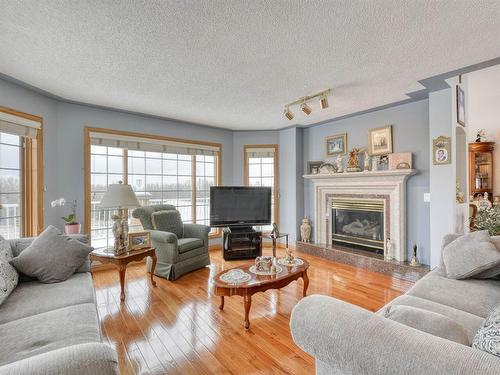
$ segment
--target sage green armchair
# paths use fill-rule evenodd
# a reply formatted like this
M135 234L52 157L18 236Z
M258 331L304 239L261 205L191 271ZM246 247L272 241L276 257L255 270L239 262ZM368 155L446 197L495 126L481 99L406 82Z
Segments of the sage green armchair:
M208 248L208 234L210 230L208 226L196 224L183 224L179 213L173 205L151 205L136 209L132 212L132 216L140 220L142 225L145 230L150 230L151 234L152 246L156 248L157 262L154 274L170 280L174 280L187 273L202 268L210 264L210 260ZM148 257L147 262L147 271L151 272L152 262Z

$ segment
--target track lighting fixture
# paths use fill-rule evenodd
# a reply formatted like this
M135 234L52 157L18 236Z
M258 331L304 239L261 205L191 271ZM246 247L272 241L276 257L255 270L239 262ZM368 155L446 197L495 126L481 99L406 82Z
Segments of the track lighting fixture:
M312 112L312 108L307 104L313 99L319 98L319 103L321 108L325 109L329 107L328 95L331 94L332 89L325 90L310 96L306 96L285 105L283 115L289 120L293 120L294 116L293 112L290 110L290 106L296 105L300 105L300 110L309 116Z
M329 105L327 95L325 94L324 93L321 97L320 101L320 105L322 109L324 109L328 108Z
M303 112L307 115L311 114L312 110L310 106L309 107L305 101L301 104L301 106L300 107L302 111Z

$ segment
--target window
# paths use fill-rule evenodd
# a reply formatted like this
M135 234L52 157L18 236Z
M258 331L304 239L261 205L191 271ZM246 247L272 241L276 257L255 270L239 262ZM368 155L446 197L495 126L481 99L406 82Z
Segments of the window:
M278 164L277 159L278 145L246 145L244 148L244 177L246 186L267 186L272 188L272 204L271 211L272 215L271 222L278 223L278 176ZM262 226L261 230L266 231L270 231L273 226Z
M41 190L39 186L41 182L41 161L42 122L41 118L4 108L0 108L0 235L6 238L14 238L37 235L42 224Z
M109 131L112 134L100 129L86 128L86 146L89 151L88 172L90 179L86 185L89 189L89 220L86 215L86 230L91 233L92 245L96 247L112 247L113 236L111 230L112 223L111 218L114 212L100 209L99 204L109 184L116 183L120 180L131 185L141 205L172 204L179 210L184 223L192 223L209 224L209 188L219 182L218 166L220 162L219 151L221 145L211 145L209 149L197 149L205 144L189 143L189 148L184 147L186 141L173 141L169 138L155 137L151 140L147 136L134 133ZM142 230L140 222L132 217L129 211L129 223L130 231ZM213 237L219 234L214 230L209 234ZM110 147L117 144L122 147ZM211 153L211 155L205 155L201 153Z

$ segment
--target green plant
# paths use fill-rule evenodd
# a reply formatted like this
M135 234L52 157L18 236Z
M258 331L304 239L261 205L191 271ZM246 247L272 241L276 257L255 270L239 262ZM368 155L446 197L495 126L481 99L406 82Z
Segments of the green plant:
M487 230L491 236L500 235L500 209L496 206L491 208L478 210L473 222L475 230Z
M60 217L65 221L66 225L70 225L79 224L76 220L76 216L77 200L74 200L69 203L63 198L60 198L51 202L51 207L60 207L64 206L69 205L71 209L71 213L66 216Z

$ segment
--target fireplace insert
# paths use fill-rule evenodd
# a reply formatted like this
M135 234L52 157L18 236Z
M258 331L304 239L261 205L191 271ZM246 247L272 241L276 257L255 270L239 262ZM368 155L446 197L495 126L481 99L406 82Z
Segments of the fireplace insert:
M340 245L359 249L372 251L383 254L385 242L384 213L385 209L383 200L372 199L368 200L334 199L332 203L331 221L332 225L332 245Z

